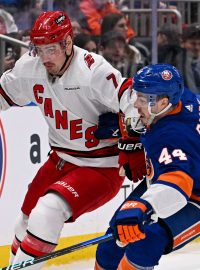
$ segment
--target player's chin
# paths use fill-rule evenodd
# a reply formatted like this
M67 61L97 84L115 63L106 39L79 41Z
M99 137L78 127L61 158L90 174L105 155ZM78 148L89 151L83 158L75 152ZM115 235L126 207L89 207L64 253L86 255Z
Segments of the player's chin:
M52 74L52 75L57 74L57 69L56 71L54 67L46 66L45 67L47 71L48 72Z
M148 121L148 120L143 114L142 116L141 114L140 119L143 125L146 125Z

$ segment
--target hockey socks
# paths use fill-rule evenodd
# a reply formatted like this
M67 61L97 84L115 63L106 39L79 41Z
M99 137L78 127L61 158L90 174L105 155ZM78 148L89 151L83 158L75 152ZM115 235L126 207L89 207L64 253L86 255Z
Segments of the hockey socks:
M33 236L34 235L27 234L17 251L13 264L16 264L33 258L36 257L45 255L53 251L56 245L54 244L48 243ZM40 263L30 266L31 269L29 270L40 270L44 263L43 261L42 263Z

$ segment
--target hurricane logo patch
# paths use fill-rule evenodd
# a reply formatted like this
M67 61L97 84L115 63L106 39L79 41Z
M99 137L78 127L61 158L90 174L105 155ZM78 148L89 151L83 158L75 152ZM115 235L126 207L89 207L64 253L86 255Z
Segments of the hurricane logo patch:
M3 189L5 180L6 170L6 161L7 157L6 148L6 144L5 135L3 127L1 120L0 121L0 198L3 192Z
M163 80L171 80L173 76L171 72L172 71L166 70L164 70L161 74Z

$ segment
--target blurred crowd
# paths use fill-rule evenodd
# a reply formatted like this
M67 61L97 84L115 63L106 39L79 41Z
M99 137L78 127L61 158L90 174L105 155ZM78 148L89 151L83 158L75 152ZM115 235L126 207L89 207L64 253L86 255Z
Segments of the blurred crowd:
M147 43L140 42L134 29L134 25L130 25L128 20L123 11L130 8L129 1L117 0L119 1L97 0L53 0L53 10L63 10L67 12L71 19L74 32L74 44L91 52L103 55L113 66L121 72L124 77L132 76L142 67L151 63L151 42ZM183 25L182 32L175 23L164 23L158 30L157 40L158 44L158 63L169 63L175 66L182 72L186 86L196 93L200 93L200 23L193 23L189 25ZM35 20L40 13L48 9L48 0L0 0L0 34L6 35L23 41L29 44L29 32ZM6 42L6 54L4 60L4 70L12 68L17 60L26 50L17 45ZM159 1L159 8L165 8L165 1ZM136 8L140 8L140 0L134 2ZM171 1L171 8L176 8L176 1ZM146 8L149 8L149 1L146 1Z

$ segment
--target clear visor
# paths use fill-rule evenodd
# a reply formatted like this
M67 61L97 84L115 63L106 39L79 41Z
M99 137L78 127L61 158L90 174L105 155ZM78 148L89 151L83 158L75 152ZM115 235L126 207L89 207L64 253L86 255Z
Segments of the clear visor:
M147 108L150 114L152 114L151 109L153 107L156 105L157 97L157 95L153 94L145 94L137 91L133 89L129 89L128 102L128 103L132 105L136 110L144 108ZM126 122L126 127L130 132L130 128L133 132L140 133L145 133L146 131L146 127L143 123L140 118L141 117L138 112L138 114L127 117Z
M46 45L42 45L38 46L33 44L30 44L30 50L31 54L32 52L35 57L36 55L40 57L48 56L52 56L59 52L59 51L63 50L63 46L60 45L64 45L63 42L59 43L59 42L55 43L54 43Z
M130 89L129 91L128 102L134 106L137 104L137 107L152 107L156 105L157 97L157 95L153 94L147 94L140 92L137 91L133 89Z

